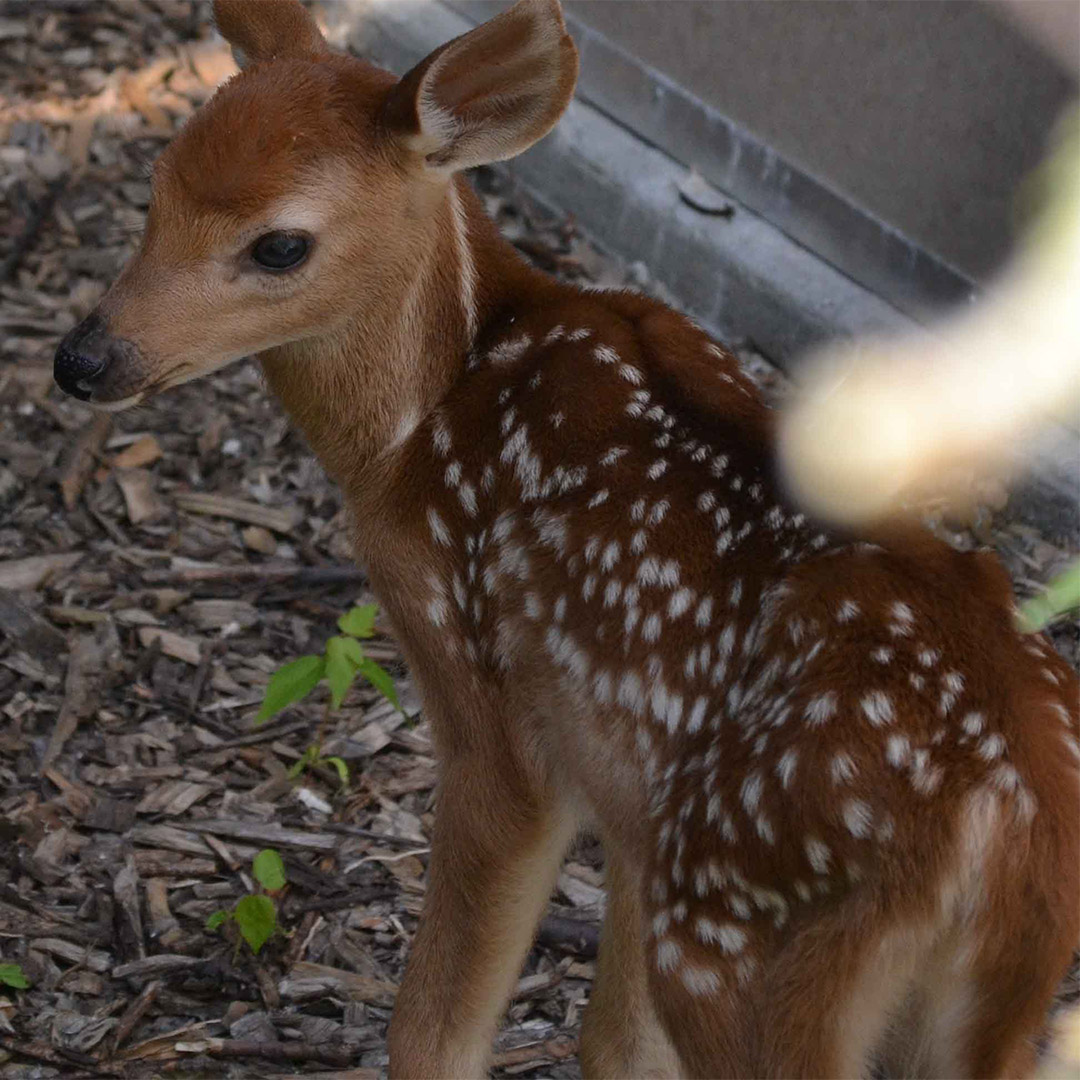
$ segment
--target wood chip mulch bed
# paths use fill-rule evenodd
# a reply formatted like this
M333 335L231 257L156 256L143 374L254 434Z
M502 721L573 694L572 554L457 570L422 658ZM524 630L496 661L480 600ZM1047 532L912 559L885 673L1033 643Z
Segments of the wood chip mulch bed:
M333 769L317 767L293 782L285 774L307 749L325 709L318 697L257 728L253 719L270 672L288 659L321 649L342 611L371 597L347 549L340 496L263 388L255 366L239 365L116 418L98 416L52 388L51 357L59 338L91 309L136 243L148 199L147 167L173 132L233 69L226 49L210 35L206 3L0 3L0 617L0 963L19 963L32 986L0 998L0 1077L380 1075L385 1066L385 1028L424 893L435 774L428 728L393 641L379 634L368 651L398 679L404 717L369 689L355 689L327 726L323 753L345 759L352 775L344 791ZM600 851L585 841L571 854L495 1047L496 1074L576 1077L576 1029L590 989L602 903ZM650 287L644 267L621 267L578 236L571 222L542 214L501 174L476 178L492 213L529 259L574 281ZM267 846L283 854L289 883L279 900L281 930L255 959L231 930L207 932L206 918L252 890L251 857ZM1070 553L1010 519L979 512L963 530L932 522L957 545L993 544L1026 596L1066 563ZM769 394L782 393L785 380L749 351L744 357ZM1056 645L1076 664L1076 627L1056 630Z

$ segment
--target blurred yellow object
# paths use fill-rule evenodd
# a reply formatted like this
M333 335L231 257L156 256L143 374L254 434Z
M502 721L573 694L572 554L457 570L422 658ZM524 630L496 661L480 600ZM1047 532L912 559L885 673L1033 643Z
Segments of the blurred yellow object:
M781 458L794 495L816 514L851 524L893 514L911 496L948 495L973 472L980 476L1006 476L1014 466L1017 449L1050 421L1075 422L1080 410L1080 109L1067 116L1056 150L1037 178L1045 189L1046 203L1001 280L974 307L919 336L895 341L860 342L833 346L811 363L804 391L786 412L781 427Z

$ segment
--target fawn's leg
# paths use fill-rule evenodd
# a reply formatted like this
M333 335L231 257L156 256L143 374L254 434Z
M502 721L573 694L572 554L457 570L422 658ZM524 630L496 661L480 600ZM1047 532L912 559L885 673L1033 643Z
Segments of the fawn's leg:
M406 973L397 999L389 1035L390 1075L394 1077L476 1077L484 1074L497 1024L517 978L575 825L567 806L513 761L500 731L492 731L492 752L457 753L444 763L440 779L428 893Z
M610 847L605 854L606 915L601 939L596 978L582 1026L580 1058L584 1077L666 1078L681 1075L677 1057L657 1017L651 1001L645 964L646 925L641 899L641 875Z

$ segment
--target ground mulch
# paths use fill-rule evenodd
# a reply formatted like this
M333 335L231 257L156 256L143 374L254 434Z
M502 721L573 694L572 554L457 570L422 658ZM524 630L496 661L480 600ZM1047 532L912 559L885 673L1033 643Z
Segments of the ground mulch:
M253 719L269 676L283 661L320 650L349 606L372 599L346 544L341 496L263 388L257 367L243 363L115 418L96 415L52 387L51 357L60 336L90 311L137 242L149 195L147 168L179 125L233 69L201 2L9 3L0 8L0 631L0 963L19 963L32 986L0 998L0 1077L382 1075L386 1025L424 894L435 775L428 725L394 642L380 631L368 651L396 677L403 712L362 686L325 722L323 752L349 764L348 786L327 766L288 778L326 712L319 696L258 727ZM600 850L584 841L572 853L513 999L495 1054L497 1075L577 1077L576 1035L591 983L603 899ZM476 177L489 209L524 254L549 271L583 283L654 288L644 266L625 267L588 244L569 219L539 210L504 173ZM994 546L1026 596L1066 565L1071 555L1032 527L1011 520L1007 506L977 508L961 523L931 512L931 525L958 547ZM205 920L252 890L251 858L263 847L282 853L289 883L278 899L281 931L253 957L231 928L208 932ZM770 396L783 394L786 381L765 359L745 349L742 357ZM1055 628L1056 646L1076 665L1080 644L1075 624Z

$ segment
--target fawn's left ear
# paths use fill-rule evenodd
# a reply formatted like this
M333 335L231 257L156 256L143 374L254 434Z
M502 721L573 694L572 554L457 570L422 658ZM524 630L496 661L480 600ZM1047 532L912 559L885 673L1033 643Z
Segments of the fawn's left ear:
M231 46L239 67L280 57L326 52L328 46L310 12L297 0L214 0L214 17L218 30Z
M442 172L451 172L516 156L544 136L555 124L572 97L578 69L577 52L565 26L558 0L521 0L514 7L434 51L396 84L385 104L383 118L394 140L423 157L426 167Z

